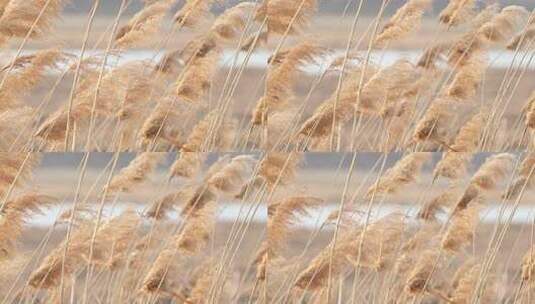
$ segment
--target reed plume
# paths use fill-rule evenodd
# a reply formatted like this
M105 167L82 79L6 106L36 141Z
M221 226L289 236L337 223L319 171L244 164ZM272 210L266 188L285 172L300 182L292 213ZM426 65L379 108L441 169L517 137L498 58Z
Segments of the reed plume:
M43 210L52 205L56 200L51 196L35 193L27 193L6 202L0 216L0 251L2 259L9 257L13 254L16 247L16 243L22 233L23 227L32 215L42 214Z
M145 39L157 33L164 17L169 10L171 6L176 0L161 0L148 4L139 12L130 19L127 24L118 29L115 39L115 46L118 48L124 48L131 47L141 42Z
M171 166L169 176L169 180L175 177L192 178L197 174L204 160L205 156L203 153L193 152L181 152Z
M137 155L128 166L124 168L116 175L112 179L107 189L109 192L126 192L131 191L131 188L145 181L150 173L155 170L158 163L162 161L164 154L151 152L144 152Z
M450 66L456 70L462 69L466 63L477 64L479 58L491 42L503 42L504 39L511 35L518 25L519 20L524 19L525 11L522 7L510 6L503 9L498 13L498 5L489 5L483 10L472 20L470 30L463 34L458 38L453 41L441 42L425 50L419 61L418 65L426 68L433 67L435 62L441 55L445 55ZM469 74L469 70L463 72ZM473 56L477 59L471 60Z
M185 27L193 27L202 19L209 13L213 0L187 0L182 8L176 13L174 17L174 21L178 24L180 24Z
M197 56L197 52L204 56L209 49L208 46L204 45L206 38L207 37L202 35L187 42L185 46L179 49L167 51L164 55L156 65L156 70L164 74L171 75L178 75L182 67L188 66L191 61Z
M26 147L26 142L32 135L32 128L35 124L34 109L30 107L22 107L17 109L10 109L0 113L0 137L2 140L0 143L0 151L4 152L9 151L24 151Z
M480 47L471 40L467 41L465 37L455 44L454 49L449 56L449 60L456 68L456 73L452 81L441 95L435 99L422 118L417 125L413 137L413 142L428 141L432 141L448 148L449 150L456 151L455 148L451 147L447 144L448 131L445 125L446 121L452 118L455 108L459 107L456 102L469 100L475 96L485 73L486 67L484 54L480 51ZM425 58L421 58L420 62L430 60L429 56L436 56L436 54L427 54ZM428 52L434 52L434 50L428 50ZM469 34L467 38L472 37ZM438 50L442 50L441 46ZM424 62L424 66L428 64Z
M201 272L195 280L193 284L189 295L185 302L189 304L201 303L205 303L208 301L207 298L209 295L210 289L215 280L216 276L216 271L215 266L218 266L211 263L205 263L208 265L202 265Z
M175 206L185 202L192 197L196 189L192 186L185 186L179 190L170 193L154 201L145 212L145 216L159 220L166 218L168 214L173 210ZM199 202L195 202L196 205Z
M483 54L480 54L474 51L458 70L452 81L446 90L446 95L460 101L467 100L475 96L485 73L487 67L486 60Z
M417 217L426 221L432 221L437 220L437 213L444 210L445 207L449 207L454 204L458 196L458 194L455 188L451 187L445 191L435 196L431 199L426 201L418 211Z
M39 51L31 55L25 55L14 59L12 63L2 69L5 78L2 89L0 93L0 112L17 106L21 106L21 98L40 83L43 79L47 69L57 69L60 63L65 61L66 57L64 53L54 48L49 50ZM8 69L13 65L13 69Z
M449 122L452 118L455 111L459 106L457 102L445 97L441 97L435 100L434 100L421 119L417 123L414 130L412 138L413 143L429 141L449 148L447 143L448 139L448 132L450 131Z
M500 7L499 3L491 3L484 6L486 7L479 11L477 15L470 21L469 26L470 29L478 29L486 23L492 20L500 11Z
M68 245L66 240L47 255L38 268L31 273L29 283L31 287L42 289L51 289L58 286L62 277L62 273L68 275L76 271L84 261L83 256L89 245L90 233L90 229L87 227L81 227L75 230ZM63 254L65 250L67 246L67 253L64 260L63 258Z
M166 51L162 57L154 67L154 73L160 73L166 75L176 75L179 73L185 62L182 56L184 50L178 49Z
M454 213L450 221L448 228L442 238L441 247L449 252L457 253L462 249L470 246L474 238L476 226L479 224L479 213L481 209L480 203L473 200L468 207L459 211Z
M257 103L252 115L252 123L255 125L265 124L267 121L268 114L274 111L283 111L294 98L293 87L297 81L297 77L299 73L306 64L315 63L325 54L325 49L309 41L304 41L289 49L281 51L275 54L269 59L270 67L267 74L265 92Z
M531 21L523 31L512 38L510 42L508 43L507 48L510 50L515 50L523 48L527 46L532 46L533 42L533 40L535 37L535 19L532 17Z
M171 272L171 266L176 265L175 263L171 263L175 255L174 251L168 250L163 250L158 256L153 265L143 280L142 285L141 291L147 293L172 294L172 283L168 282L169 273Z
M459 285L460 282L466 274L468 274L473 267L477 267L481 266L477 264L477 260L473 257L468 257L462 264L458 266L455 272L452 277L450 284L452 289L456 289Z
M180 150L186 139L184 133L185 122L191 121L193 115L196 111L196 106L190 104L178 102L174 97L170 98L164 98L154 109L141 125L139 142L142 148L146 149L159 150L167 146L175 150Z
M204 115L206 116L196 124L181 148L181 151L186 153L193 152L205 152L208 150L212 149L220 151L225 151L230 148L233 138L233 124L227 121L223 122L217 130L212 130L220 114L218 110L214 110ZM207 143L212 137L213 141Z
M194 214L198 210L202 210L206 206L212 203L217 200L217 195L214 188L208 185L202 184L194 188L192 192L188 191L184 205L180 213L184 216L189 216L190 214Z
M215 20L212 26L209 31L208 35L215 36L216 39L221 42L230 42L240 36L241 32L247 24L248 17L253 10L257 5L253 2L242 2L231 8L228 9Z
M393 41L398 40L403 38L420 27L422 16L432 3L432 0L410 0L401 7L397 11L384 26L381 32L380 32L375 40L375 45L381 46Z
M13 153L0 153L0 194L5 197L6 193L10 187L20 187L26 184L32 176L34 168L40 163L41 155L40 153L28 153L20 155L13 155Z
M234 181L236 181L242 178L239 174L245 174L245 172L240 171L240 166L246 166L246 157L237 157L236 163L232 164L232 160L229 155L221 157L209 167L202 181L191 188L189 187L185 189L187 196L181 214L187 216L213 202L217 199L216 187L212 186L211 181L213 177L215 177L214 182L218 181L227 177L232 177ZM233 182L230 180L228 186Z
M125 139L131 139L125 136L131 134L135 135L136 132L127 130L131 128L137 130L146 117L144 114L153 106L152 99L157 99L163 97L164 85L161 80L144 70L151 66L141 67L133 65L134 71L129 71L128 66L123 67L129 75L113 75L118 79L108 84L109 78L105 78L106 82L104 88L115 86L121 95L116 96L122 99L111 100L111 106L109 112L106 116L119 121L122 125L122 129ZM143 70L138 70L140 68Z
M230 162L219 171L211 176L206 183L218 191L225 193L235 193L241 189L253 172L253 168L257 160L250 156L238 156L233 158Z
M94 243L94 253L91 259L91 263L99 267L113 271L124 267L128 261L131 248L139 236L138 232L140 221L139 215L131 210L127 210L121 214L112 218L97 228L97 232ZM89 261L88 256L85 260Z
M206 181L208 180L223 169L225 167L229 164L232 159L232 155L226 154L218 157L218 159L213 163L210 166L205 173L203 178L205 182Z
M461 36L461 37L451 41L441 42L426 49L423 54L419 59L418 66L428 68L435 68L437 59L443 59L448 63L450 67L457 71L463 67L469 61L473 54L481 55L486 46L486 42L478 32L479 27L471 30Z
M70 238L65 240L57 247L49 253L36 270L31 273L29 281L30 286L40 289L51 289L59 286L62 275L70 275L87 265L83 262L89 262L89 253L91 244L93 244L93 254L91 263L95 265L100 265L108 267L112 267L118 263L120 259L128 248L129 243L136 237L133 230L137 227L136 216L134 213L128 211L120 215L111 219L107 222L98 230L93 243L91 243L93 228L91 223L81 223L73 232Z
M533 176L535 168L535 153L528 153L523 160L520 166L520 169L517 175L513 181L506 190L502 196L506 199L510 199L518 197L524 189L528 189L532 186Z
M470 303L474 296L478 282L480 278L482 265L478 264L473 265L469 264L459 269L463 272L458 274L459 278L458 278L451 296L451 303L459 304ZM480 294L478 296L480 303L495 303L498 299L496 282L492 275L488 278L486 278L484 291Z
M486 111L482 110L482 111L474 115L462 126L457 135L452 146L452 150L460 152L475 152L480 142L480 137L483 131L483 127L487 120L487 115Z
M359 112L377 115L384 109L392 105L393 102L397 101L407 93L411 93L410 90L419 77L418 72L410 62L405 60L400 60L389 66L380 70L371 77L364 85L361 91L357 93L357 96L354 100L356 107Z
M435 81L433 76L434 72L429 73L422 73L419 79L404 90L394 102L384 105L380 115L386 127L386 131L388 135L381 148L382 150L387 151L403 145L406 140L405 135L409 130L416 114L418 102L418 98L424 97L430 93ZM423 132L419 136L424 136L428 132L424 126L431 124L433 120L438 120L438 117L424 117L423 122L415 127L422 128L417 132ZM432 111L428 114L437 115L445 114L445 112L434 112ZM445 143L437 138L433 140L443 145ZM440 108L441 104L430 106ZM431 133L436 130L432 129ZM428 118L432 121L427 121Z
M316 0L264 0L257 10L255 17L257 21L266 23L268 33L279 34L283 34L287 32L290 34L299 34L308 24L316 9Z
M456 151L454 147L450 147L447 143L448 131L446 125L446 121L453 118L455 109L461 106L454 103L469 100L475 96L482 80L486 69L485 56L482 52L479 47L463 38L454 47L455 51L450 52L449 62L455 65L456 73L452 81L441 95L435 99L422 118L417 124L413 137L413 142L430 141L434 142L446 147L454 152ZM429 57L419 59L421 60L429 60ZM437 56L434 54L427 54L426 56ZM464 45L468 42L468 46ZM469 50L465 49L467 46Z
M200 46L184 71L175 84L177 96L180 100L198 104L210 88L212 79L217 69L222 51L221 43L235 39L237 35L245 25L247 14L255 5L250 2L242 2L226 11L216 19L210 30L201 39Z
M352 231L353 239L348 245L349 250L345 253L345 257L353 267L359 267L368 268L376 271L380 271L388 269L394 265L397 251L401 245L400 241L404 233L406 223L406 219L401 215L394 212L378 220L367 227Z
M413 98L407 98L383 110L381 117L386 125L386 129L387 137L382 148L383 151L391 151L403 145L404 141L404 136L408 130L416 112L417 101Z
M295 126L294 120L299 116L300 106L295 103L288 105L284 111L275 111L271 112L268 119L262 119L266 123L260 128L252 128L251 131L254 136L249 139L252 141L258 146L267 151L280 151L285 146L292 142L294 134L290 132ZM261 114L261 116L266 116L262 113L263 109L258 109L262 112L256 112L252 115ZM258 133L258 137L254 135Z
M525 282L532 283L534 278L535 278L535 248L531 247L529 249L523 257L522 259L521 268L522 273L521 274L522 280Z
M523 21L527 19L528 13L524 7L512 5L502 9L500 13L495 16L488 22L484 24L478 29L478 33L484 37L487 40L491 42L504 42L512 36Z
M79 204L78 206L74 206L62 212L58 215L56 219L55 224L66 224L75 223L79 221L83 223L87 223L90 219L90 218L95 216L96 214L95 210L90 205L86 204Z
M486 159L485 163L483 164L473 176L463 195L457 203L455 208L455 212L466 209L475 199L480 197L486 191L494 189L501 180L507 176L512 168L514 159L513 155L506 153L494 155Z
M3 9L3 13L0 18L0 34L2 34L4 41L12 37L24 38L27 35L33 38L40 37L49 32L55 19L59 16L64 5L65 1L59 0L31 0L27 1L13 0L7 3Z
M299 135L315 138L320 140L331 133L332 129L333 121L338 122L338 124L346 123L352 117L355 110L354 106L349 103L338 103L334 97L321 104L318 108L316 108L312 116L305 121L301 126L298 132Z
M393 272L401 278L405 279L413 269L414 266L420 258L422 251L426 251L426 248L436 246L436 236L439 231L440 226L433 222L429 222L417 227L417 230L405 240L403 240L399 250L399 254L395 259L393 268Z
M387 170L384 174L375 184L368 188L366 195L369 198L375 195L383 195L396 193L401 188L415 181L418 174L419 174L422 167L430 158L430 154L423 152L414 152L405 156L400 160L391 168Z
M475 0L450 0L448 5L440 14L439 18L440 22L449 26L456 26L460 24L465 23L468 19L474 15L474 11L476 2Z
M172 280L173 276L180 267L187 257L193 256L203 249L208 242L213 229L214 219L214 202L212 201L201 208L197 209L186 217L184 227L180 232L173 236L168 246L159 253L154 263L145 277L142 284L142 291L150 293L168 293L175 294L172 290Z
M491 4L481 11L471 20L470 25L471 30L455 41L440 42L426 49L418 62L418 66L426 68L436 68L435 64L437 60L442 58L443 54L447 56L450 64L455 68L462 66L463 62L462 59L470 57L473 51L480 51L483 44L476 31L498 14L499 10L499 4Z
M366 69L357 69L352 71L344 78L340 89L335 92L316 109L310 118L303 122L298 132L298 135L320 139L330 134L332 130L333 120L341 124L345 123L353 117L356 112L355 103L357 99L359 90L359 80L362 79L364 83L368 82L377 72L376 67L370 66Z
M349 250L348 245L350 241L348 236L342 236L336 245L331 244L321 251L310 263L305 270L300 273L295 283L295 287L301 290L309 290L316 291L326 286L330 271L334 277L335 276L342 272L348 264L347 260L345 260L345 255ZM335 246L335 249L331 253L331 246ZM331 255L332 257L332 264L331 261ZM352 238L355 235L351 235Z
M271 254L278 254L284 242L288 235L290 226L296 223L296 220L300 217L309 215L309 210L318 206L324 201L314 197L308 197L305 196L301 197L290 197L269 205L269 216L267 227L267 248Z
M0 16L2 15L5 9L5 8L10 1L11 0L1 0L0 3Z
M344 231L337 242L326 247L313 259L306 269L301 272L296 280L295 287L302 290L318 290L326 286L328 280L330 275L334 277L344 272L349 266L369 268L378 271L383 269L393 262L393 254L399 246L398 240L403 230L404 220L395 214L380 219L366 227L358 227L348 231Z
M535 91L533 91L529 97L526 105L524 110L525 112L525 124L527 128L531 129L535 129Z
M253 195L254 193L258 193L257 191L263 190L266 184L263 178L259 176L255 176L246 183L241 189L234 197L237 199L242 200L246 199L249 195Z
M67 123L68 120L75 121L81 121L81 117L88 116L86 115L92 111L88 104L84 103L79 103L81 104L76 105L71 113L69 119L69 112L65 109L61 109L57 111L48 117L39 127L36 133L36 136L50 142L57 142L63 140L65 136Z
M297 167L301 161L303 156L301 153L293 152L288 153L278 152L267 152L259 162L257 174L250 179L242 188L240 192L235 197L243 199L245 195L253 191L267 188L267 190L272 192L279 187L287 185L291 183L295 179Z
M0 269L2 273L0 277L0 292L6 300L18 301L22 301L26 295L24 292L23 288L17 288L15 285L20 276L21 269L24 269L31 261L31 254L27 252L20 252L15 256L6 260L0 257ZM11 292L12 288L16 292ZM11 296L7 296L11 293Z
M463 176L466 172L466 167L472 156L477 150L487 117L486 113L480 112L475 115L464 124L459 131L451 147L452 150L444 153L441 160L437 164L433 173L434 178L440 176L448 178L452 180L456 180Z
M449 49L450 45L449 43L440 43L425 49L423 53L420 57L417 64L418 67L426 68L427 69L436 68L436 61L441 58L443 54Z
M268 43L269 36L269 32L265 31L264 31L259 34L258 35L254 34L248 37L242 45L241 44L240 50L245 52L249 51L253 51L258 47L262 45L264 45Z
M409 275L407 281L405 285L405 292L411 295L417 295L422 293L427 292L433 288L433 276L436 272L440 270L442 262L439 252L435 249L427 249L422 253L420 257L417 261L413 269Z
M416 299L420 297L425 297L426 300L435 301L435 300L448 302L450 301L449 297L440 290L439 287L434 286L435 284L439 286L439 281L436 277L436 272L440 270L444 262L437 251L430 250L426 250L418 261L418 265L411 273L404 289L405 297Z
M148 99L160 97L158 84L148 75L147 64L142 62L132 62L112 69L104 74L97 88L99 73L90 69L81 80L79 84L75 89L73 99L73 105L70 112L70 119L83 134L92 119L96 122L100 119L110 119L122 121L127 127L131 127L140 121L144 114L144 110L148 109ZM38 129L36 135L48 142L64 140L69 113L68 104L65 104L45 120Z
M293 181L296 175L296 169L302 158L302 154L294 152L289 153L269 152L262 159L259 164L258 175L266 182L270 189L274 189L276 186L285 185Z
M181 77L178 80L176 84L176 94L179 99L185 101L192 103L201 103L204 96L210 88L212 79L217 69L221 53L221 49L217 45L215 41L211 39L205 39L202 46L191 61L188 67Z

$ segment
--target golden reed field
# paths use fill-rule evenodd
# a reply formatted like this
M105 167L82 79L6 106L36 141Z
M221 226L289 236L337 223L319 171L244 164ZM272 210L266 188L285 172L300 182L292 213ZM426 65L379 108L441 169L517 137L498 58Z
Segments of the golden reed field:
M535 272L535 219L532 205L535 155L531 153L465 153L456 166L450 166L448 154L425 152L395 153L194 153L34 153L0 154L2 203L0 229L0 295L3 303L532 303Z
M0 304L216 303L345 304L450 304L535 303L535 0L411 0L0 0L0 187Z
M535 116L532 96L534 17L527 8L517 5L481 4L477 1L455 0L437 13L432 0L405 1L391 16L385 13L391 1L346 1L341 17L320 15L315 23L316 0L281 0L258 3L241 1L225 5L224 1L145 1L145 7L132 16L122 15L132 1L121 0L119 10L106 17L96 15L101 1L94 1L87 15L60 17L65 0L1 1L0 35L5 55L0 81L1 99L2 149L12 151L66 152L71 151L266 151L458 151L466 150L499 151L530 148ZM361 16L361 8L372 2L379 8L375 16ZM410 55L399 50L413 50Z

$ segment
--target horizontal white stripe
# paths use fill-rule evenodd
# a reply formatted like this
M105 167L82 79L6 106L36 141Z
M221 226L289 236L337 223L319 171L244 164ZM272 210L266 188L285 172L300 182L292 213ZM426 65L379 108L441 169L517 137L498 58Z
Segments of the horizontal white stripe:
M260 224L266 223L267 219L267 209L265 205L244 204L232 203L220 203L217 215L217 221L223 223L231 223L237 220L243 221L247 219L255 223ZM513 214L513 205L490 205L481 211L481 222L488 224L505 223L512 214L512 224L532 224L534 216L534 207L523 205L518 207ZM391 204L378 204L370 211L370 220L372 221L392 213L400 213L410 217L414 216L418 210L418 206ZM331 212L338 210L335 205L328 205L311 211L309 216L300 218L297 227L302 228L312 228L317 227L323 223ZM44 214L34 216L29 221L27 225L37 227L46 227L55 224L58 215L72 205L65 204L48 209ZM130 208L140 214L144 212L145 206L129 203L119 203L114 205L106 205L104 209L104 216L107 217L115 216ZM366 206L362 206L360 214L355 218L360 218L363 222L366 217ZM179 217L177 212L173 212L169 214L169 220L177 220ZM440 217L444 219L448 216L444 214Z
M520 52L516 53L512 51L502 50L492 50L488 52L489 68L500 69L505 69L512 66L516 68L521 67L531 70L535 70L535 65L534 52ZM392 64L401 59L407 59L415 64L422 54L423 50L401 51L393 50L377 51L371 52L371 61L380 66L387 66ZM143 60L152 60L154 63L161 59L164 53L150 50L131 50L122 54L118 57L110 57L108 63L113 66L129 62ZM247 68L263 69L267 67L267 61L271 54L264 50L258 50L253 53L248 60ZM247 55L243 52L236 53L234 50L226 50L223 55L221 62L221 67L231 67L236 59L235 66L241 66L245 61ZM333 58L344 55L344 51L338 50L333 55L326 57L324 61L318 66L309 66L304 68L305 72L312 74L320 74L325 68L329 66ZM96 54L102 54L102 51L87 51L84 58ZM10 58L15 55L15 51L11 50L5 52L6 58ZM79 50L66 49L65 52L76 55L80 54ZM21 55L26 55L35 52L35 50L24 50ZM365 58L366 52L361 50L358 54Z

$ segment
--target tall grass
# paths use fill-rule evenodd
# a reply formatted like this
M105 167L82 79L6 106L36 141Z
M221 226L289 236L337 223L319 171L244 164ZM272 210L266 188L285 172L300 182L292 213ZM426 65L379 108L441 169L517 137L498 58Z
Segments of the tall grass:
M535 34L535 14L518 5L485 4L468 0L451 0L438 11L433 0L380 1L348 0L340 17L318 13L318 0L213 1L209 0L144 0L140 10L129 16L129 9L136 0L122 0L110 19L98 15L104 1L93 1L80 37L80 50L63 47L61 34L67 32L61 19L67 0L0 0L0 39L5 65L0 71L0 302L5 303L252 303L533 303L535 217L526 210L533 195L535 92L530 82ZM324 32L320 26L339 17L339 33ZM48 161L56 157L80 159L64 168ZM510 60L509 67L495 68L494 55ZM371 1L380 7L372 16L363 15ZM148 59L122 60L147 50ZM387 62L390 53L401 54L395 61ZM267 56L261 67L250 63ZM410 49L417 57L405 55L401 50ZM96 166L94 161L107 160L106 165Z
M2 302L10 303L61 302L146 303L165 302L188 303L398 303L530 303L532 288L532 214L515 213L520 206L527 207L532 193L533 160L530 154L475 154L479 169L471 169L476 162L468 161L466 170L455 176L435 175L433 166L444 166L438 154L415 152L404 155L371 153L341 154L303 154L297 153L177 155L177 159L204 159L187 170L189 176L177 175L169 154L144 151L124 166L125 154L83 154L78 167L71 161L69 167L40 164L40 154L20 157L2 155L3 196L0 273ZM339 167L315 168L317 161L338 160ZM49 226L36 227L33 219L47 213ZM225 210L233 204L236 208L231 218L224 218ZM99 159L108 159L105 167L90 164ZM57 172L72 176L58 179ZM517 223L519 217L529 221Z
M147 1L144 8L131 17L124 16L132 1L123 1L114 21L102 35L109 38L105 47L100 39L93 47L88 42L96 21L99 2L95 3L90 12L80 56L60 49L31 51L29 55L22 55L28 43L55 32L54 24L66 2L58 1L14 1L7 1L0 20L0 31L7 47L18 44L16 56L2 71L0 117L3 123L2 149L12 151L182 151L188 152L269 150L282 151L443 151L458 152L463 149L456 141L471 141L470 150L496 151L531 148L530 99L526 101L526 111L520 111L518 104L528 94L518 86L530 73L533 16L524 7L512 5L502 8L496 5L482 6L473 1L450 1L437 18L432 10L432 1L408 0L391 16L384 16L390 1L383 1L379 13L362 33L362 9L366 1L349 2L343 14L355 12L345 51L339 52L313 38L310 24L325 17L315 15L318 3L309 0L242 2L215 16L211 13L212 1L187 1L177 9L175 1ZM439 31L422 43L427 46L419 59L404 58L387 65L373 54L396 49L421 34L422 23ZM513 61L506 70L495 70L489 59L489 52L509 48ZM154 51L151 59L120 63L114 59L140 48ZM51 106L50 101L67 77L74 77L68 98ZM272 54L262 71L249 67L248 62L263 52ZM256 88L247 87L251 73L264 74L265 81L256 82ZM483 124L471 130L469 140L464 125ZM182 48L170 49L177 39L182 39ZM58 84L51 87L44 85L51 77ZM321 75L309 75L314 65ZM11 123L14 116L21 116L18 124ZM248 91L257 91L248 96L237 95ZM24 114L20 113L20 106L26 106ZM489 85L498 88L489 93ZM492 77L501 72L499 80Z

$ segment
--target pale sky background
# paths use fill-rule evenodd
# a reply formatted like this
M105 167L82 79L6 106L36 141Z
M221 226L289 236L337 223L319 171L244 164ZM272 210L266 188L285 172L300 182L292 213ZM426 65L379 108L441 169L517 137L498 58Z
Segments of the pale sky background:
M319 0L320 13L341 14L349 2L354 9L360 0ZM71 0L66 12L71 13L83 14L89 12L90 8L93 4L93 0ZM102 14L111 15L116 14L121 4L122 0L107 0L101 2L98 14ZM477 2L481 5L488 3L498 2L503 5L512 5L510 4L522 5L531 9L535 9L535 0L481 0ZM364 0L363 11L366 15L376 15L382 2L381 0ZM405 0L391 0L385 13L390 14L407 1ZM132 13L138 11L142 6L142 0L132 0L127 13ZM448 0L434 0L434 13L437 13L447 4ZM219 4L214 5L215 9L220 10L226 6L230 6L234 2L243 2L238 0L226 0L222 1L223 5ZM183 0L177 2L179 7L183 4Z
M312 168L337 169L340 165L344 168L349 168L353 153L306 153L301 167ZM41 165L43 167L58 167L69 168L76 167L81 163L84 153L44 153ZM357 169L369 170L378 160L382 159L383 154L375 152L359 152L357 155ZM113 157L115 153L91 153L88 163L88 167L99 168L104 168ZM472 167L476 168L480 166L488 156L497 153L477 153L472 161ZM134 153L121 153L118 164L119 169L125 166L137 155ZM390 167L403 156L403 153L389 153L387 158L386 167ZM167 161L161 164L161 169L167 170L176 157L176 153L167 153ZM439 159L440 160L442 153L437 152L432 155L433 161L424 168L431 170ZM207 160L208 163L215 161L223 153L209 153ZM250 154L260 158L262 154L253 152L249 153L231 153L231 155L237 155ZM514 153L518 157L523 158L522 154Z

